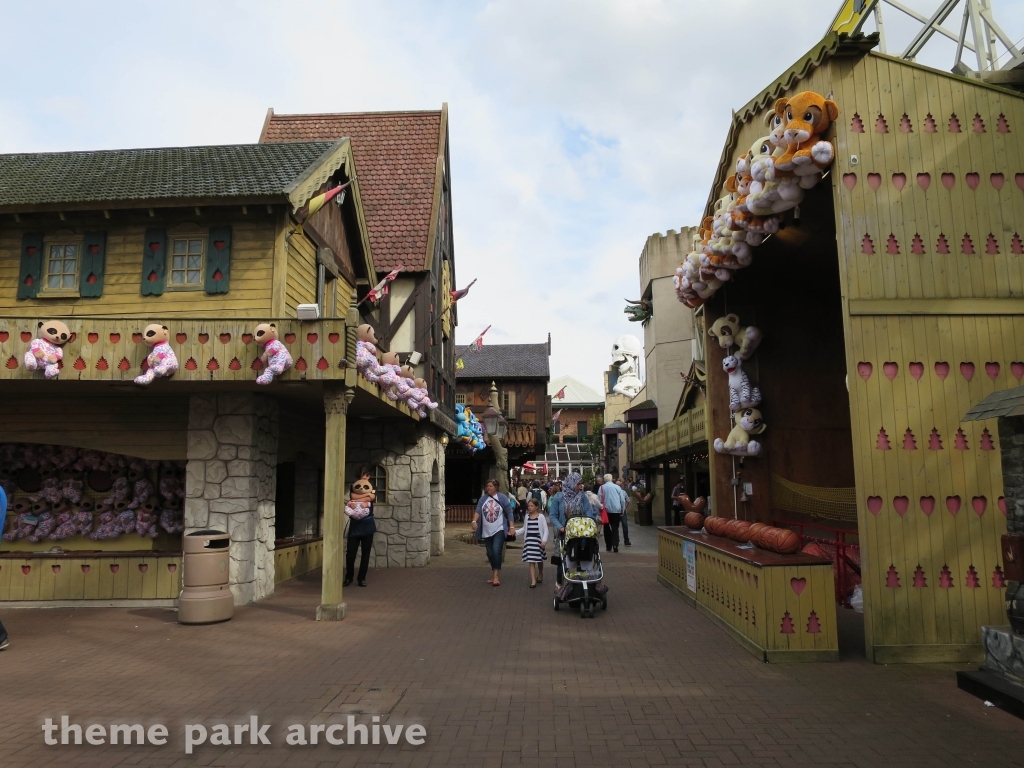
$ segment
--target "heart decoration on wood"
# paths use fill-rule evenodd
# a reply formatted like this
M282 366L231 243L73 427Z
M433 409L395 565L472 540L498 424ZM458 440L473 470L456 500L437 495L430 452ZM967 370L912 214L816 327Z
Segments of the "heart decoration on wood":
M138 570L142 573L146 573L148 570L148 564L144 563L140 563L138 566Z
M922 496L919 501L922 512L928 516L930 516L934 510L935 505L935 501L934 497L929 495L930 496Z
M109 339L112 344L117 344L121 338L119 333L109 333Z
M945 380L949 374L950 368L949 364L945 362L937 362L934 367L936 374L941 380Z
M285 342L289 344L293 343L296 338L296 334L290 332L285 334Z
M170 573L172 573L176 572L177 567L177 563L167 563L167 568Z
M931 178L929 173L917 173L917 182L919 186L922 190L926 190L930 187Z
M119 564L113 563L115 564L110 564L110 569L111 573L116 574L119 570Z
M962 362L960 365L960 371L964 378L968 381L972 380L975 372L975 364L968 362Z
M161 244L158 242L150 242L149 245L151 252L155 253L160 250Z
M972 498L972 506L976 514L979 516L983 515L987 507L987 499L983 496L976 496Z
M187 334L183 333L176 333L176 341L180 344L184 344L187 340Z
M213 244L215 249L219 251L224 249L226 244L224 240L215 240Z
M226 344L230 342L231 338L231 333L222 333L219 335L219 339L222 344Z
M83 574L88 574L92 567L88 564L82 564L81 567Z
M143 339L142 333L132 333L132 339L135 344L141 343Z
M881 183L881 175L877 173L868 173L868 181L869 185L872 189L877 191L880 187Z
M975 190L979 186L980 180L980 175L975 172L971 172L966 175L966 182L970 189Z
M53 564L51 567L52 572L55 574L59 574L61 570L61 565L57 564Z
M999 362L987 362L985 365L986 374L988 375L990 379L994 380L998 377L1001 368Z
M857 367L858 373L863 380L867 381L871 376L874 368L870 362L860 362Z
M32 333L28 332L21 332L20 336L22 341L27 343L31 341L33 337Z
M920 380L923 374L924 370L924 365L920 362L911 362L909 365L910 375L916 380Z
M1024 362L1015 361L1011 363L1010 367L1012 375L1019 381L1024 377Z
M244 344L248 344L252 342L253 338L252 334L244 333L241 338Z
M804 592L807 584L806 578L800 577L802 578L793 577L791 580L791 587L795 594L799 596Z
M35 246L27 246L26 251L27 255L32 256L34 256L38 251L37 247Z
M209 334L205 333L200 333L198 337L200 344L206 344L209 339Z
M309 332L311 333L307 333L307 341L312 344L316 343L318 339L318 334L314 332Z
M894 380L898 373L899 367L897 363L893 362L885 362L883 365L883 371L885 375L890 381Z
M867 507L872 514L877 516L880 512L882 508L883 502L881 496L869 496L867 500Z
M949 191L954 187L956 182L956 176L952 173L943 173L941 176L942 183Z
M845 187L849 190L854 189L857 183L857 177L855 173L847 173L843 175L843 183Z
M896 496L893 500L893 505L896 512L902 517L907 511L909 507L909 499L905 496Z
M992 173L990 176L990 183L997 191L1001 190L1004 184L1005 178L1002 173Z
M87 336L88 342L91 344L95 344L98 340L99 337L97 333L93 332L89 332Z
M0 332L0 343L6 342L7 341L9 337L9 333L7 331L4 331Z
M946 497L946 507L951 514L955 515L959 512L961 505L961 498L957 495Z
M1020 189L1024 192L1024 173L1017 173L1015 176L1015 182Z
M94 255L99 252L99 244L89 244L88 249L89 253Z
M31 566L27 565L23 565L22 564L21 569L24 575L28 575L29 574L31 570Z
M328 334L328 338L331 344L334 344L338 342L340 338L340 334L333 332Z
M906 182L906 174L902 173L894 173L892 176L892 181L894 186L898 191L902 191L905 186Z

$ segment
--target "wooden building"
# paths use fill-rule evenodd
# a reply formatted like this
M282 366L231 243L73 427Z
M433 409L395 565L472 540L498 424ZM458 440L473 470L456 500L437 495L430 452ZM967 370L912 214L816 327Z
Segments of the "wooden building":
M98 503L116 498L122 475L148 489L179 527L97 536L102 520L58 541L22 537L1 546L0 600L174 600L180 585L181 536L199 529L218 528L231 533L230 584L238 604L271 594L276 580L324 563L322 619L343 618L342 587L344 483L358 465L368 465L379 484L377 565L425 564L443 526L443 453L440 430L359 377L353 365L362 288L377 276L352 143L344 139L255 145L0 155L0 392L0 448L7 458L2 479L16 502L34 496L44 505L65 503L38 497L51 476ZM70 332L57 379L26 370L23 357L43 320L63 320ZM261 351L253 336L256 324L272 322L295 362L268 387L255 384ZM180 368L172 376L137 385L149 350L141 334L151 322L165 326ZM352 185L303 223L309 199L346 181ZM319 320L297 320L299 304L317 304Z
M563 376L549 382L548 393L551 399L552 411L559 416L551 422L551 439L552 443L585 442L593 436L594 422L603 422L605 406L604 399L601 394L571 376Z
M510 468L544 455L547 430L551 423L551 403L548 395L550 342L539 344L484 345L477 352L469 347L457 347L456 353L464 365L457 373L455 398L457 403L470 407L478 417L488 406L492 383L497 387L499 407L508 424L506 437L503 443L508 452L508 464ZM472 454L464 447L452 441L447 448L448 472L446 476L447 501L451 504L462 505L475 503L487 478L494 477L495 461L493 450L489 447Z
M735 114L709 198L709 216L740 156L767 133L764 119L778 98L809 90L833 99L841 112L826 136L835 143L836 157L827 176L807 196L783 229L753 251L753 261L702 307L707 328L728 312L763 331L763 342L743 368L764 395L760 408L766 427L761 455L745 458L711 451L712 493L716 514L762 521L785 515L802 499L809 518L847 529L849 540L859 540L867 656L877 662L969 661L982 658L981 625L1005 622L999 540L1006 528L996 420L965 422L962 416L988 393L1014 385L1024 374L1020 360L1024 326L1024 97L1020 93L872 52L878 37L847 37L832 33ZM729 386L722 364L724 349L707 341L707 397L701 426L710 443L730 432Z

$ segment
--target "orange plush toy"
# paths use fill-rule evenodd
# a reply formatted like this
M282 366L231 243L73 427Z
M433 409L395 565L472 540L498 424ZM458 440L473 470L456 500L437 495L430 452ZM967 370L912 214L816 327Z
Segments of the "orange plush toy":
M785 119L784 140L788 145L786 152L774 161L775 169L782 171L791 171L798 176L807 176L819 173L833 162L835 152L832 143L818 138L839 117L839 109L835 103L814 92L799 92L790 99L778 99L774 110Z

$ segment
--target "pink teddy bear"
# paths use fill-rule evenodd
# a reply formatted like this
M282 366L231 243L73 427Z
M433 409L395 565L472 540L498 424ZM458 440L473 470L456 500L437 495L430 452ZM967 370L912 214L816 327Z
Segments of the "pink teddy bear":
M179 365L175 354L169 343L169 331L167 327L157 324L151 324L146 327L143 334L145 342L151 349L147 357L147 370L142 374L134 379L135 384L148 385L157 377L168 377L177 372Z
M399 399L398 391L398 385L402 378L400 365L397 353L388 352L383 355L380 371L377 381L382 390L389 400L396 401Z
M40 336L32 340L24 357L24 367L30 371L43 370L46 379L55 379L59 374L59 364L63 356L62 346L70 339L70 331L64 323L54 320L38 323L38 331Z
M258 345L265 348L261 358L265 366L263 372L257 377L256 382L262 385L268 385L273 382L274 378L292 367L293 360L288 350L283 343L278 340L276 324L259 324L255 330L255 337Z

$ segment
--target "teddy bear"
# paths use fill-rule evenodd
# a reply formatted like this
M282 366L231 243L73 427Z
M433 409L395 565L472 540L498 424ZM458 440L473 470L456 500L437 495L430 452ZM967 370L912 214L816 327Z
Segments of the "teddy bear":
M747 360L756 349L762 338L761 330L753 326L741 327L738 315L731 313L719 318L711 325L707 332L710 337L718 341L721 348L728 350L738 345L738 350L730 353L740 360Z
M44 479L39 491L28 497L33 504L44 500L52 504L58 503L63 499L63 495L59 485L59 478L51 476Z
M752 214L766 216L783 213L794 208L802 202L804 195L804 182L792 173L775 168L775 160L783 155L788 150L788 145L781 129L774 127L782 124L782 116L770 112L772 133L759 139L752 145L750 162L752 179L751 190L747 200L747 208Z
M356 360L356 368L364 378L373 383L377 382L380 372L380 364L377 357L376 338L372 326L368 324L362 324L357 329Z
M130 509L126 506L120 507L125 502L119 502L114 508L116 515L116 524L118 528L119 534L124 533L129 533L135 531L136 514L134 509Z
M165 531L170 534L179 533L183 531L183 510L171 506L165 502L160 511L159 518L159 526Z
M398 354L393 352L389 352L382 355L377 382L388 399L394 401L398 400L397 388L398 382L401 378L401 369Z
M264 348L261 358L264 368L256 380L257 384L266 385L271 384L276 376L280 375L292 367L293 360L287 348L278 338L278 332L275 323L257 325L254 336L258 345Z
M156 538L158 534L157 525L159 517L160 502L156 496L150 496L136 509L135 526L135 530L138 535L142 537Z
M31 543L38 543L49 536L56 529L58 522L58 517L51 510L48 505L34 505L33 512L37 517L38 521L33 532L28 538Z
M3 539L10 542L30 536L36 527L38 518L29 511L23 511L13 518L13 522L8 531L3 534Z
M372 513L372 505L375 499L375 490L366 475L351 483L350 497L345 506L345 515L354 520L361 520Z
M103 500L103 504L111 506L118 502L126 500L129 494L129 483L127 477L121 476L115 478L111 491L109 496Z
M742 369L742 362L738 357L730 355L723 359L723 370L727 373L730 393L730 411L736 411L744 408L758 406L761 401L761 394L759 388L751 385L748 376Z
M77 505L82 499L83 481L74 475L64 477L60 484L60 490L63 499Z
M774 161L774 168L783 171L791 171L798 176L818 174L832 163L835 155L834 147L831 142L819 138L839 116L839 110L836 103L814 92L806 91L795 94L791 99L781 98L775 103L775 112L785 120L783 137L788 144L786 152Z
M78 527L74 519L75 510L69 506L63 505L58 509L52 510L56 517L57 524L54 530L50 533L48 539L56 541L62 540L78 534Z
M92 532L93 520L93 504L89 499L84 499L76 505L73 518L76 526L76 534L83 536L87 536Z
M766 426L763 422L760 411L755 408L747 408L737 412L733 415L734 425L727 438L724 442L719 438L715 438L714 445L716 452L742 456L755 456L759 454L761 449L761 444L757 441L750 439L750 435L757 435L765 432Z
M43 322L39 322L37 328L37 337L30 342L29 349L24 356L24 367L30 371L43 370L46 379L55 379L59 374L59 364L63 356L63 345L69 341L71 332L63 322L55 320L50 320Z
M100 540L117 538L121 533L117 520L117 516L113 509L106 505L104 505L96 511L99 515L97 529L90 534L91 540Z
M438 404L430 399L426 382L421 377L414 379L414 386L411 396L410 407L418 413L421 418L427 418L428 411L437 409Z
M143 340L151 348L146 360L147 368L145 372L139 376L135 377L134 382L139 385L149 385L156 377L170 377L177 371L179 366L177 358L169 343L169 331L166 325L150 324L143 330Z

